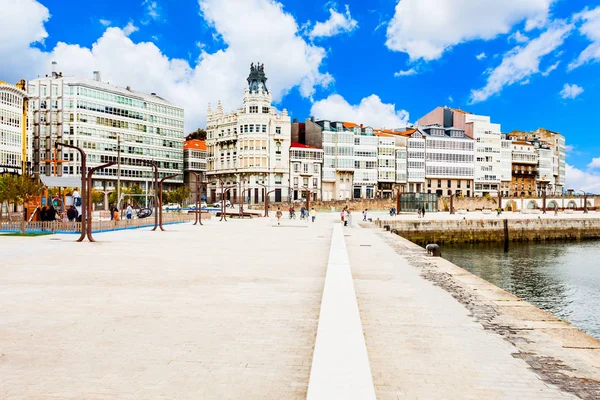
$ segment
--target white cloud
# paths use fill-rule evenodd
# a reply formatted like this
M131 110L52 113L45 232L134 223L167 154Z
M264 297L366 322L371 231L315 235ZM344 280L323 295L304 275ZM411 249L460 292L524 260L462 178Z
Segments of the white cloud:
M545 71L541 73L542 75L542 76L546 77L550 75L550 73L557 69L560 64L560 61L557 61L552 65L548 67Z
M111 21L109 20L104 19L100 19L99 21L103 26L107 27L111 25Z
M517 31L509 37L509 40L513 40L518 43L524 43L529 41L529 37L528 37L520 32L521 31Z
M330 37L338 34L351 32L358 27L357 21L352 18L348 4L345 7L346 10L344 14L337 12L334 8L329 9L330 17L326 22L317 22L309 34L310 39L322 37Z
M122 30L125 35L125 36L129 36L133 33L139 30L139 28L135 26L132 22L129 22Z
M408 70L401 70L397 72L393 73L395 77L410 76L418 74L418 72L413 68L412 68Z
M502 91L505 86L509 86L516 83L525 81L531 76L540 72L540 63L542 58L551 53L561 46L566 38L573 29L573 25L567 24L563 21L556 21L544 32L538 38L531 40L526 46L518 46L513 49L504 55L502 63L497 67L489 72L486 86L481 89L471 91L471 103L475 103L487 100L490 97Z
M590 62L597 62L600 58L600 6L590 11L587 7L582 12L574 16L574 19L580 21L584 21L578 31L592 42L569 66L569 70L572 70L580 66Z
M566 184L568 189L583 190L589 193L596 193L600 194L600 175L599 173L583 171L571 165L567 164L566 167Z
M482 60L486 58L487 57L485 52L483 52L481 53L477 55L476 54L476 59L478 60Z
M583 88L575 84L569 85L570 84L565 84L563 88L560 93L560 94L563 99L573 99L577 97L584 92Z
M600 169L600 157L595 157L597 158L593 158L592 161L588 164L588 168L593 169Z
M391 129L404 127L407 125L409 116L408 112L404 110L396 110L395 104L389 104L383 103L379 97L374 94L362 99L359 105L350 105L344 98L338 94L333 94L326 98L314 103L311 109L311 114L319 119L324 119L340 121L349 121L377 128L387 128Z
M487 40L495 38L498 34L508 34L514 25L526 21L526 30L545 25L552 0L425 0L400 0L395 9L395 15L388 26L386 45L389 49L407 53L411 60L423 59L428 60L438 59L445 51L462 42L479 39Z
M153 0L144 0L142 4L146 8L146 12L147 16L156 21L160 18L160 14L158 5L157 1Z
M449 95L448 100L451 104L452 102L453 104L454 100L452 96L450 96Z
M298 87L302 96L311 97L317 86L327 86L332 80L332 76L319 70L326 53L324 49L308 43L298 35L298 27L293 17L285 12L282 5L271 0L248 0L241 2L213 0L201 0L200 5L204 18L221 36L224 47L212 53L203 51L199 59L191 65L186 60L169 58L155 44L148 42L135 42L129 37L133 24L128 28L110 27L90 48L60 42L52 49L42 51L30 47L30 43L43 40L47 35L43 25L49 15L46 8L31 0L13 2L15 8L4 9L0 16L0 26L9 26L10 40L0 40L0 76L13 82L22 77L29 79L48 73L52 60L58 61L58 69L66 76L91 77L92 70L102 71L103 80L146 93L155 92L175 104L186 107L186 131L204 126L208 102L215 105L218 100L222 101L224 109L232 111L240 107L250 63L259 61L265 64L269 87L276 103L294 87ZM250 25L238 21L254 21ZM26 19L19 19L20 15L28 15ZM1 36L7 29L0 29Z

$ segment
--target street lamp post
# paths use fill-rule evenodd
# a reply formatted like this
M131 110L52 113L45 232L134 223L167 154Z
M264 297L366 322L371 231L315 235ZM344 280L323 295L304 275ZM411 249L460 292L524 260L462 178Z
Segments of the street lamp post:
M148 160L139 160L143 163L149 165L153 167L155 173L154 186L154 191L155 219L154 228L151 230L154 231L158 228L158 219L159 217L158 212L162 212L162 207L159 203L158 192L158 185L159 187L158 178L159 174L158 167L154 161Z
M77 242L81 242L85 239L87 232L87 200L88 196L87 189L87 183L86 176L87 172L86 153L79 147L65 143L55 142L55 148L58 148L60 146L70 148L76 150L80 153L81 157L81 197L82 201L81 224L81 234Z
M159 181L159 195L160 209L159 226L161 230L162 231L166 231L165 230L162 225L163 219L162 211L163 193L163 184L165 180L171 179L181 174L177 173L179 174L175 174L165 177Z
M96 242L92 235L92 216L91 212L92 206L92 196L91 194L93 189L93 185L92 178L95 171L109 167L115 165L115 162L110 162L90 169L87 175L87 181L88 191L89 195L87 197L88 219L86 224L87 226L87 234L89 242Z
M198 224L203 225L201 219L201 209L200 188L201 188L200 181L200 174L196 172L190 172L195 175L196 179L196 203L195 201L196 207L196 220L194 224L194 226Z
M264 217L268 217L269 216L268 211L268 198L269 194L275 192L275 189L270 191L268 191L268 189L266 185L262 184L257 184L260 186L262 186L265 193L264 201L265 207L265 212Z
M586 192L583 190L579 190L580 193L581 191L584 195L584 200L583 210L584 214L586 214L588 213L587 204L587 192Z

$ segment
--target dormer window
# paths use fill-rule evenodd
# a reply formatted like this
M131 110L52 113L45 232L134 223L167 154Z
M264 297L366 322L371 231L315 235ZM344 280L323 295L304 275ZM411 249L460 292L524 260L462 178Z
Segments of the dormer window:
M258 113L258 106L249 106L249 113Z

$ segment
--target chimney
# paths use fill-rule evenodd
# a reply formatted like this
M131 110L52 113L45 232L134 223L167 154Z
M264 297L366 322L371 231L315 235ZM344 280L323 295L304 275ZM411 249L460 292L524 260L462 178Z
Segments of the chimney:
M151 94L152 96L156 96L158 95L154 92L152 92Z
M51 76L54 78L56 78L58 76L56 72L57 63L56 61L52 61L52 72Z
M99 71L93 71L93 77L94 81L101 82L101 72Z

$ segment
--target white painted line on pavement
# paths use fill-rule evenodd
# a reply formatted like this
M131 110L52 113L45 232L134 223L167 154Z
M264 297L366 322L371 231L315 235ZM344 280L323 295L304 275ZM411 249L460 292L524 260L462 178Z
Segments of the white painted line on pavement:
M367 400L376 399L375 391L354 288L350 266L341 224L334 224L328 264L313 358L307 396L307 400L334 400L338 399L349 400Z

